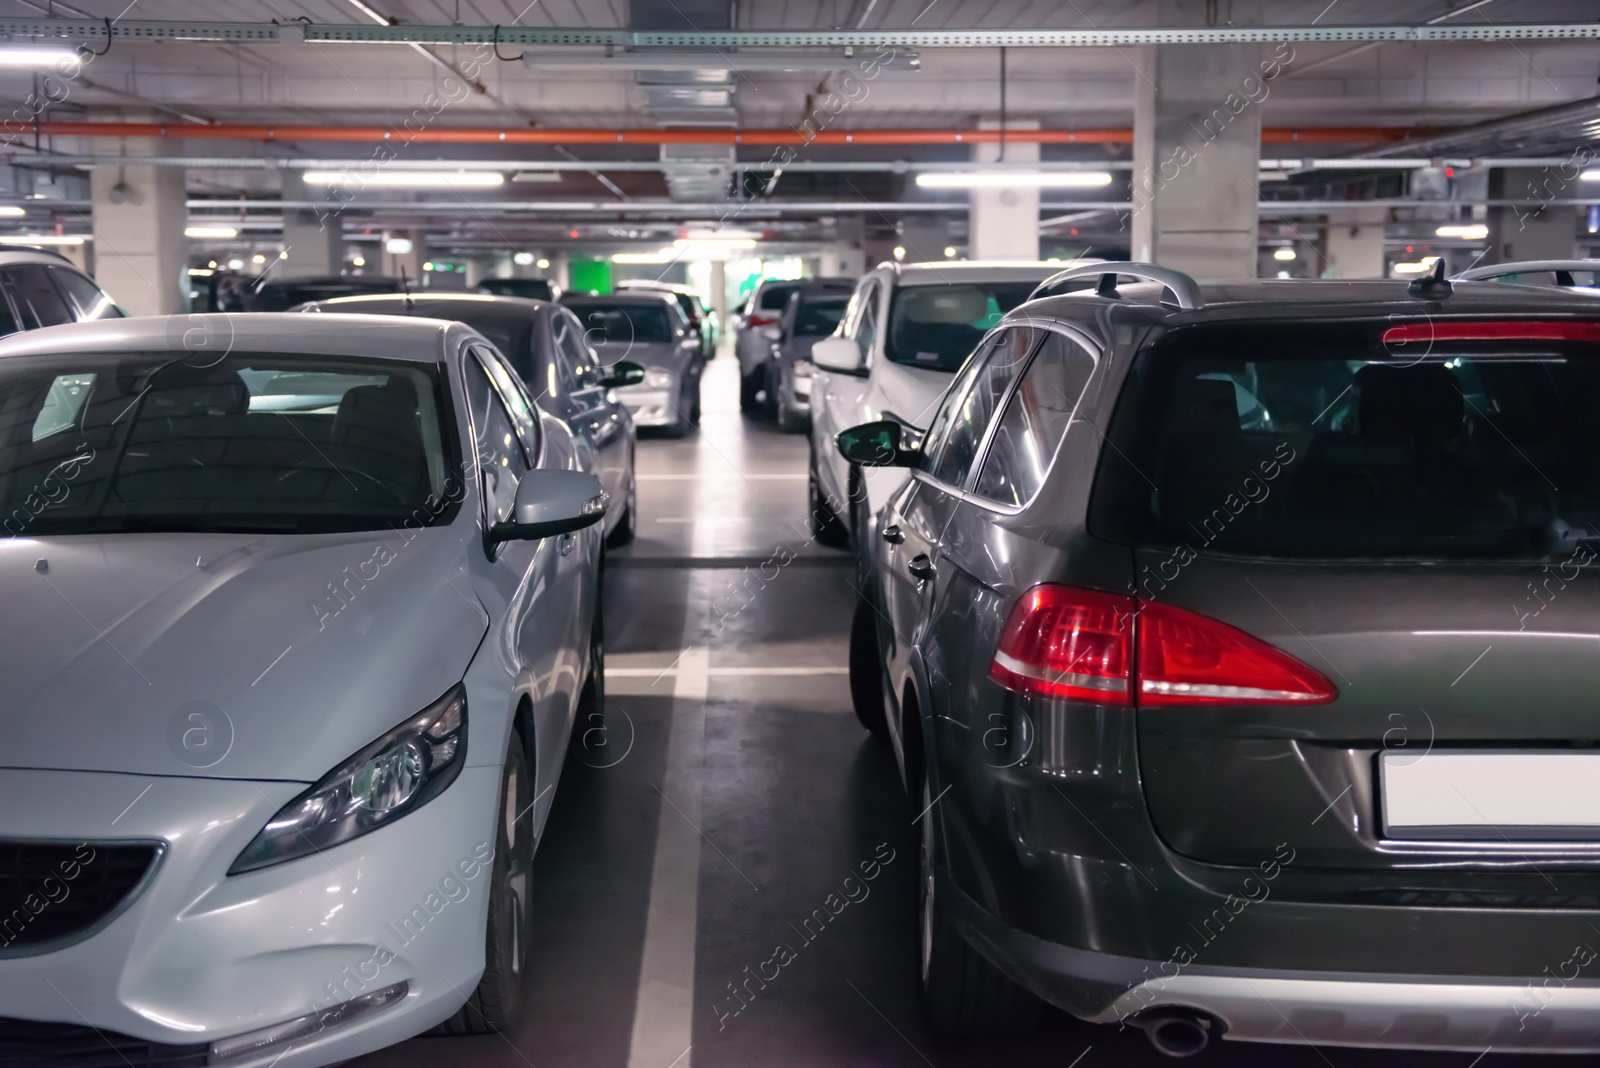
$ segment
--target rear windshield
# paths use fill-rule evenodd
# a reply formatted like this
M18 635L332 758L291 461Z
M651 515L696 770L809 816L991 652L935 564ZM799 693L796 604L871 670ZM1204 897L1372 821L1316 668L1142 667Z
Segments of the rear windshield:
M585 304L573 304L572 309L584 325L589 343L664 343L673 340L673 332L666 308L659 304Z
M763 310L780 311L785 308L791 295L798 286L792 285L771 285L762 290L759 296L759 309Z
M1186 547L1195 553L1314 559L1457 559L1543 561L1568 558L1581 545L1600 540L1600 347L1593 343L1544 341L1417 343L1387 349L1378 341L1384 325L1324 324L1296 329L1196 328L1175 334L1138 357L1117 406L1091 500L1090 528L1100 538L1140 545Z
M846 294L803 299L797 310L794 331L798 336L824 336L832 334L843 317L850 297Z
M478 285L478 291L489 294L546 300L554 300L554 290L551 282L543 279L521 278L491 278L481 280Z
M1026 300L1039 283L1030 281L993 283L976 282L944 285L907 286L897 289L891 303L885 350L890 361L947 372L956 371L986 333L1005 314Z
M453 427L439 398L437 371L431 366L393 361L235 353L194 364L164 351L145 355L56 355L0 360L0 531L0 537L146 531L298 533L387 529L398 524L448 522L464 492L456 471Z

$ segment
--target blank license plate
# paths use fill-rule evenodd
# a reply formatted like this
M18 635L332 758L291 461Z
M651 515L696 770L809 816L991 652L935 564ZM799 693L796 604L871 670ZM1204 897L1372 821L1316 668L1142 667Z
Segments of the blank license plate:
M1385 831L1391 838L1439 838L1504 840L1555 839L1600 839L1600 753L1431 752L1421 756L1411 752L1385 752L1380 759L1380 783Z

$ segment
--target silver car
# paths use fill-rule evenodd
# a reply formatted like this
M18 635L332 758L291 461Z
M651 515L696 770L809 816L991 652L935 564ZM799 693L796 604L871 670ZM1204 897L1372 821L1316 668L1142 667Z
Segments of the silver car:
M12 1022L5 1051L22 1059L78 1041L158 1051L161 1063L309 1066L343 1061L435 1027L452 1034L504 1030L526 997L531 866L575 719L603 711L602 637L597 581L605 497L596 478L575 470L575 445L563 423L535 409L514 374L478 333L456 322L388 317L243 314L143 318L49 328L0 341L0 597L16 625L0 645L0 722L6 739L0 782L0 1016Z
M671 293L637 290L609 295L565 293L560 301L574 312L585 329L585 339L604 368L625 360L645 367L641 383L616 389L617 394L629 410L637 427L662 429L671 437L683 437L700 419L700 385L705 363L698 334L693 331Z
M766 367L765 402L779 429L785 432L803 430L810 415L811 386L813 378L812 349L820 340L833 334L844 316L853 288L849 283L837 282L806 283L793 291L778 326L764 329L771 345L771 353Z

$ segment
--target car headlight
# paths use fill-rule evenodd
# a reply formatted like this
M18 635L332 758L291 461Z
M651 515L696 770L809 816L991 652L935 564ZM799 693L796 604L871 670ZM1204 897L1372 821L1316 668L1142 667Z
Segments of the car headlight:
M466 692L459 683L437 701L352 756L278 811L236 859L227 874L240 874L307 855L363 835L422 806L445 789L459 773L466 756Z
M645 387L653 389L665 389L670 387L674 376L669 369L661 367L650 367L646 369L642 383Z
M809 360L803 359L796 359L793 364L793 372L796 377L811 377L813 370L813 365Z

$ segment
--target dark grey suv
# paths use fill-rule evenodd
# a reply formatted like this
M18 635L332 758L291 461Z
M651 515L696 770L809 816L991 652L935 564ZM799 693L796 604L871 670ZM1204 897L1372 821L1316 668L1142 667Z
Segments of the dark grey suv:
M999 323L956 377L925 433L890 421L845 430L838 445L853 462L911 467L914 475L877 517L872 588L858 610L851 678L863 722L891 739L908 787L923 800L922 993L929 1024L947 1034L999 1034L1028 1026L1043 1000L1086 1020L1139 1024L1166 1053L1195 1053L1211 1038L1466 1050L1600 1051L1600 802L1600 304L1571 290L1432 278L1411 282L1252 281L1206 285L1147 264L1106 264L1066 271Z

